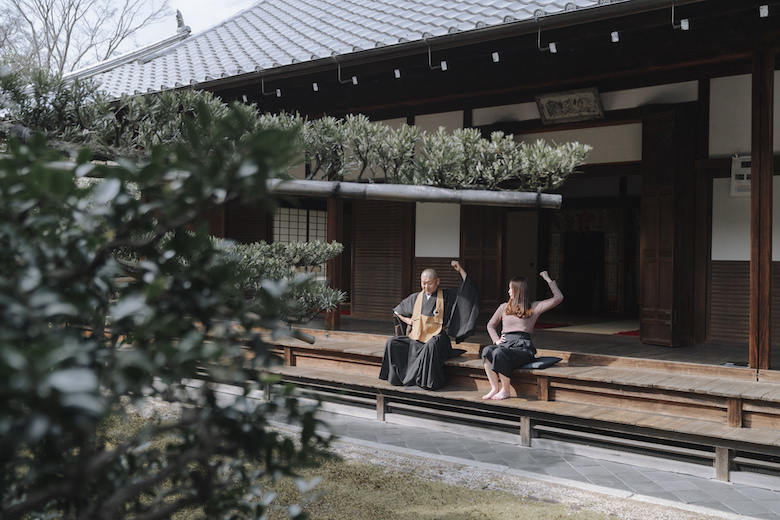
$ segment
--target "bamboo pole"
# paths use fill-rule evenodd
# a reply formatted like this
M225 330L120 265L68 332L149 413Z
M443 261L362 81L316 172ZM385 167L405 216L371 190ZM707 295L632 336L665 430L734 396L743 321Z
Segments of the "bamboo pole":
M356 199L424 202L454 203L468 205L523 207L557 209L561 207L562 195L537 192L527 192L474 190L461 190L424 186L309 180L286 180L272 179L267 181L270 194L279 195L318 197L335 197Z
M471 205L560 209L562 201L562 195L540 192L495 191L476 189L465 189L461 190L428 186L347 182L333 181L268 179L267 184L269 193L276 195L373 200L452 203ZM67 161L55 161L48 164L52 168L68 171L75 169L75 164Z

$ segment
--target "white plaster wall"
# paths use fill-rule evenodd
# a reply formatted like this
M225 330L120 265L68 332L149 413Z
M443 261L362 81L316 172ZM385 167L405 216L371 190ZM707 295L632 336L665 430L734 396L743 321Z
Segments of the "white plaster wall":
M518 135L516 139L531 143L539 139L543 139L548 142L562 143L576 141L594 147L585 163L592 164L619 162L638 161L642 159L642 126L640 122L633 124L605 126L560 131L542 132Z
M305 168L305 164L301 158L301 162L294 166L289 169L287 173L291 175L293 178L301 180L305 179L305 174L306 170Z
M488 125L500 122L525 121L530 120L541 119L536 102L525 103L499 106L474 109L472 113L472 124L475 126L481 126Z
M451 134L454 130L463 128L463 111L454 111L442 113L421 115L415 116L415 126L429 133L433 133L437 132L440 126L445 127L446 131Z
M711 158L735 156L735 154L743 156L751 154L751 95L752 87L750 74L716 78L711 79L710 100L710 115L709 154ZM775 153L780 152L780 71L775 71L774 84L774 133L773 148Z
M713 180L712 237L712 260L729 261L750 261L750 196L730 196L730 178L719 178ZM776 261L780 260L780 211L774 210L773 217L772 260ZM780 208L780 176L773 176L773 208Z
M654 104L682 103L696 101L698 97L698 80L678 83L609 92L601 94L602 105L605 111L627 109Z
M460 251L460 205L456 204L436 203L416 203L415 230L415 257L447 257L458 258Z
M727 157L735 154L744 155L750 155L751 149L751 75L746 75L712 78L710 85L710 116L709 153L710 157Z
M393 118L395 119L390 119L378 121L377 122L384 124L392 128L396 129L400 127L407 122L407 118Z

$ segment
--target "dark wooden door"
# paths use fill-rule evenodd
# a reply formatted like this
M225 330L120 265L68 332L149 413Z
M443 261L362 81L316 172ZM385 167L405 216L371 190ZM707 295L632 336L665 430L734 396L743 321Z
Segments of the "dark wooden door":
M461 215L461 261L464 268L473 279L480 291L480 310L483 317L492 315L498 305L504 301L505 291L502 286L502 236L504 224L504 213L501 208L476 206L462 206Z
M640 268L641 283L640 290L640 340L645 343L670 346L676 345L673 316L674 308L674 212L673 189L656 187L643 190L642 200L641 221L642 237L641 241Z
M640 340L645 343L672 346L676 344L673 315L675 283L674 270L675 219L674 188L675 158L673 151L675 144L675 119L672 111L649 115L644 118L643 135L643 158L645 169L643 180L641 206L640 271Z
M356 317L386 319L392 324L392 310L410 291L409 285L411 265L412 236L410 232L412 219L413 206L409 203L378 201L355 201L353 208L353 219L354 239L353 244L352 315ZM388 334L393 329L389 325Z
M687 107L678 106L649 112L643 116L643 162L644 168L641 204L640 245L640 340L644 343L669 346L676 346L692 335L693 269L695 200L694 193L694 153L695 133L692 128L693 114Z

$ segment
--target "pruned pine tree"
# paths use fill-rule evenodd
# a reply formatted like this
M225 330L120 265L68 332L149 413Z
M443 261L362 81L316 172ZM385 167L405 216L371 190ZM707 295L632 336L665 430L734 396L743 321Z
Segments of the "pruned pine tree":
M576 142L559 144L543 142L524 143L498 131L485 139L477 129L462 129L449 133L442 128L429 134L413 126L390 127L361 115L351 115L343 119L327 116L311 121L297 114L268 114L260 112L256 105L236 104L231 109L245 114L248 132L258 128L298 129L296 144L299 159L309 161L308 178L314 180L376 182L433 186L442 188L522 191L555 190L585 162L592 147ZM229 106L208 92L170 91L142 96L124 96L116 100L105 99L95 86L80 81L64 82L56 77L40 74L35 77L32 97L21 92L20 81L0 78L0 111L4 97L12 101L6 110L5 122L0 121L0 136L23 132L28 136L35 130L44 131L59 150L66 152L84 145L90 146L98 159L141 158L156 144L173 144L180 140L183 122L195 116L194 107L199 103L205 105L211 114L223 114Z

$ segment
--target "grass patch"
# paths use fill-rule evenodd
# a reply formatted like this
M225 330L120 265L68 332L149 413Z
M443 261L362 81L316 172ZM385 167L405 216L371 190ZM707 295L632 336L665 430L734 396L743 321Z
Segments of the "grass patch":
M360 461L360 459L346 460L337 456L330 458L316 458L316 466L297 470L299 474L307 482L319 480L317 484L301 493L298 482L291 478L282 478L274 482L269 478L263 482L264 489L278 493L268 512L267 520L289 520L287 506L299 504L312 520L478 520L486 519L537 520L576 519L587 520L605 520L616 516L590 510L576 505L569 505L519 496L515 493L493 489L478 489L437 481L437 476L420 477L413 467L389 467ZM102 432L109 445L120 442L139 433L152 419L132 414L122 419L115 417L105 421ZM172 520L205 520L206 516L202 508L193 508L173 514ZM147 449L160 449L163 438L151 438ZM491 483L486 479L485 488Z
M320 467L302 471L301 475L308 480L318 477L323 481L313 489L320 492L320 497L310 503L297 489L295 483L288 479L267 485L278 493L277 504L299 503L315 520L345 520L357 518L361 520L480 520L488 518L548 520L576 518L586 520L605 520L611 515L584 510L575 510L566 505L545 503L520 497L508 492L460 487L430 480L400 470L388 470L366 463L338 460L323 460ZM288 518L285 510L269 511L268 520L283 520Z

